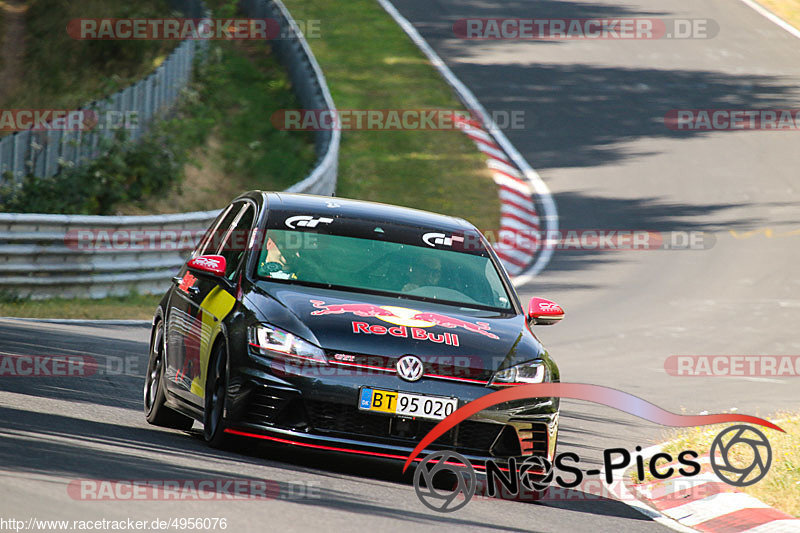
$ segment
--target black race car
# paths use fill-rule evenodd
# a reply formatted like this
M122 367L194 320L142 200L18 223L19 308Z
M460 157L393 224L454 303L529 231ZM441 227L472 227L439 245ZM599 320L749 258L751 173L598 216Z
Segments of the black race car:
M560 380L558 367L529 328L534 324L552 324L563 318L563 310L552 302L534 297L526 314L497 256L477 229L464 220L401 207L337 198L252 191L234 200L213 223L160 303L153 320L149 361L144 389L144 411L151 424L188 430L195 419L203 422L205 439L213 446L220 446L234 434L304 447L405 460L413 448L436 423L466 403L504 386ZM554 459L560 401L555 397L503 403L463 422L438 439L428 450L454 449L479 465L483 460L538 455Z

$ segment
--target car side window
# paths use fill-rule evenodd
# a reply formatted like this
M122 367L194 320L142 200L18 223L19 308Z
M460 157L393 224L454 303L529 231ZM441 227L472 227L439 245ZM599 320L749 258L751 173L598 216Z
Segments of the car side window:
M245 206L242 202L236 202L230 206L228 211L225 214L220 223L213 227L203 240L198 248L198 252L196 256L203 255L213 255L218 254L225 236L227 235L231 226L235 221Z
M224 236L225 240L219 251L219 254L226 258L226 268L225 277L232 281L239 264L246 252L250 240L255 211L251 204L247 204L242 211L232 227L230 232Z
M211 241L211 236L216 233L223 222L228 216L233 208L234 206L230 205L222 210L218 216L214 220L203 235L203 236L197 244L192 252L192 259L200 256L206 253L206 249ZM230 221L227 222L230 226Z
M223 209L215 219L203 235L192 253L191 257L195 258L201 255L204 255L206 250L209 246L213 234L216 234L223 223L227 219L228 226L232 220L228 218L232 211L235 214L239 210L233 208L232 204Z

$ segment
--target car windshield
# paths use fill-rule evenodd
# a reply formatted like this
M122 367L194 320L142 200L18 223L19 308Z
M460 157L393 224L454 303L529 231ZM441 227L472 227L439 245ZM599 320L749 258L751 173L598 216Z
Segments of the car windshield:
M379 293L387 293L460 306L506 310L511 308L510 300L497 269L486 253L467 253L395 242L304 231L269 229L259 257L257 274L260 278Z

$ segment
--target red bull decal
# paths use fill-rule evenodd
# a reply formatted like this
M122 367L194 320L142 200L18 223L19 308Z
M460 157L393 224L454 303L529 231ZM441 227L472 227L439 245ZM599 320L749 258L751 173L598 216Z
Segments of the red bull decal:
M401 326L389 327L378 325L371 325L365 322L352 322L353 333L361 333L373 335L390 335L396 337L408 338L410 336L412 339L421 340L457 347L459 346L459 340L458 335L448 332L441 334L437 334L432 332L428 332L421 328Z
M489 324L485 322L470 322L446 315L429 312L422 312L409 308L393 306L378 306L371 304L327 304L323 301L317 300L309 300L316 309L310 315L347 314L353 314L360 317L374 317L389 323L406 328L411 328L413 338L422 339L421 335L414 337L414 330L436 326L452 329L460 328L470 332L480 334L492 339L499 339L497 335L491 333ZM428 335L433 335L437 338L445 339L442 335L428 334L423 330L419 330ZM457 335L448 333L450 339L455 338L457 347ZM445 342L436 340L430 339L434 342ZM356 324L365 324L354 322L354 329ZM397 330L397 328L389 328L389 330Z
M419 313L414 317L419 320L429 321L436 325L443 327L452 329L457 328L462 328L468 331L480 334L493 339L498 339L498 336L488 331L490 328L489 324L485 322L469 322L445 315L434 313Z
M317 310L312 312L311 315L322 315L350 313L362 317L393 316L393 312L371 304L332 304L326 305L324 301L314 300L309 300Z
M562 308L559 305L552 302L540 301L538 304L540 310L545 313L559 314L563 314L564 312Z

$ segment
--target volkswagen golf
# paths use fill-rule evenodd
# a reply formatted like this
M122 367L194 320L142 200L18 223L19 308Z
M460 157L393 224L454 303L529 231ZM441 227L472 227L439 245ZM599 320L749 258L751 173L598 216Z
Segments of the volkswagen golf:
M560 381L558 367L532 331L532 326L555 324L565 312L549 299L533 298L524 310L500 261L483 235L465 220L407 208L338 198L256 191L243 194L223 210L201 240L159 304L153 320L149 359L144 389L144 412L149 423L188 431L195 420L202 422L205 439L214 447L222 446L232 436L247 437L295 446L392 459L406 459L416 444L435 424L466 403L498 389L518 384ZM435 441L429 450L454 449L478 465L490 458L498 461L535 455L553 459L557 439L559 399L539 398L496 405L464 421Z

